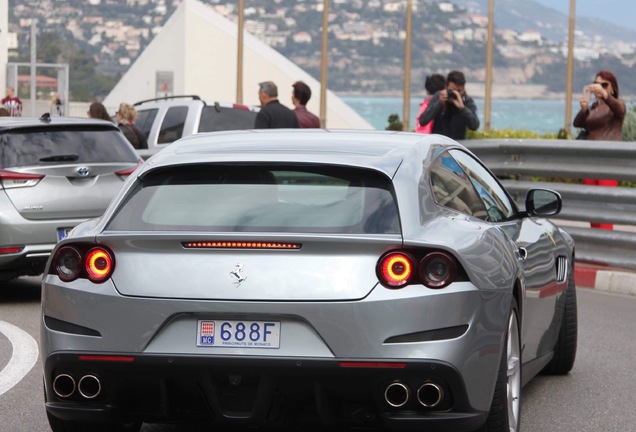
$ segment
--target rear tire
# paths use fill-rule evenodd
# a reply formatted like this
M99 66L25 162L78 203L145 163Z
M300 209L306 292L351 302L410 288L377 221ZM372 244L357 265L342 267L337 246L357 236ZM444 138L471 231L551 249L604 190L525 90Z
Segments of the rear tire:
M578 319L577 321L577 302L573 268L571 268L568 280L568 284L564 293L564 306L558 338L554 348L554 356L542 371L543 374L564 375L570 372L573 367L576 355L577 347Z
M521 362L520 335L517 303L513 297L510 310L505 338L506 342L502 353L498 375L490 411L486 422L478 432L518 432L520 422L521 384Z

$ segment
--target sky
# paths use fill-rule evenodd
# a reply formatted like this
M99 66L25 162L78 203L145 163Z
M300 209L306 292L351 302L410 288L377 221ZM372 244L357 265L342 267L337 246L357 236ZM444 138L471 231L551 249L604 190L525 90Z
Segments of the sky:
M576 0L575 8L577 17L580 16L602 19L636 31L636 1L632 0ZM570 5L570 0L535 0L537 2L569 15Z

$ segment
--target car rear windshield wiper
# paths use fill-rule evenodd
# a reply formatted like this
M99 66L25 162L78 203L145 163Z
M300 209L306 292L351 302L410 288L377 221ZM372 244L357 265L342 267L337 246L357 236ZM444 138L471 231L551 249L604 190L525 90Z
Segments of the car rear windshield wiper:
M45 157L39 159L40 162L69 162L76 161L79 159L79 155L75 154L63 154L59 155L53 155Z

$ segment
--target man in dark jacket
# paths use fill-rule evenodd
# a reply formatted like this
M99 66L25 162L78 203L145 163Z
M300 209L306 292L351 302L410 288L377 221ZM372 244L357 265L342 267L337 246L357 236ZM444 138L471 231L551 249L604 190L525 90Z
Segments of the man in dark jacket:
M295 107L294 112L297 116L301 128L320 128L321 126L320 119L314 114L307 110L306 106L311 96L311 90L308 85L301 81L297 81L292 85L293 89L292 96L292 103Z
M477 109L474 100L465 93L465 88L466 80L464 74L458 71L451 71L447 77L447 88L439 91L433 96L427 108L420 117L420 123L422 127L434 119L432 133L444 135L456 140L462 140L466 138L466 129L477 130L480 124L477 114Z
M299 128L298 118L294 112L280 103L278 99L277 85L270 81L259 83L259 99L261 104L261 108L256 117L254 129L281 128Z

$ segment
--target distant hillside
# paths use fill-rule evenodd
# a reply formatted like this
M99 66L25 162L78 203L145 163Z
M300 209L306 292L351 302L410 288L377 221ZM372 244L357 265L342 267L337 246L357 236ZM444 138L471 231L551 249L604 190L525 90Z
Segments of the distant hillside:
M569 15L531 0L495 0L495 25L499 28L507 28L520 32L528 30L537 30L548 40L556 42L563 42L567 40L569 21ZM598 38L601 43L609 47L616 42L636 43L636 31L616 25L610 22L592 18L580 17L575 20L576 30L589 37L593 36ZM488 15L488 0L452 0L452 2L468 10L484 15ZM624 0L625 6L616 10L633 11L634 5L633 0ZM600 1L598 7L603 7ZM435 0L441 2L447 0Z
M9 31L18 35L18 53L12 53L13 61L28 61L30 53L30 20L37 15L39 35L37 52L40 61L71 64L70 77L74 98L96 97L108 92L107 84L126 72L171 16L179 2L160 0L66 0L57 8L47 8L37 1L9 0ZM337 92L361 94L402 94L404 78L404 52L405 2L393 0L331 0L329 33L329 88ZM566 84L565 42L568 28L568 16L533 0L495 0L494 85L507 89L503 96L522 97L521 85L541 92L539 98L564 93ZM418 0L413 16L411 83L414 93L422 92L425 75L457 69L464 70L471 84L484 83L486 74L487 0ZM318 80L320 76L322 14L320 0L250 0L245 7L246 30L290 59ZM574 88L578 91L602 69L609 69L618 76L622 95L636 95L636 81L629 79L636 74L636 32L594 19L581 19L577 24ZM237 20L236 2L232 0L200 0L231 20ZM110 79L96 79L97 75L84 71L92 69ZM537 30L543 37L537 38L529 30ZM80 93L79 82L86 91Z

